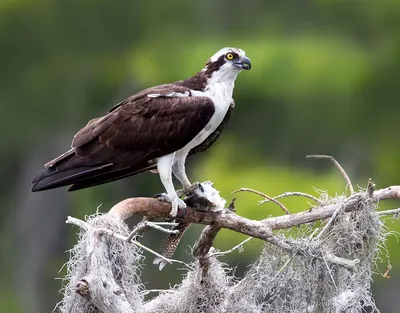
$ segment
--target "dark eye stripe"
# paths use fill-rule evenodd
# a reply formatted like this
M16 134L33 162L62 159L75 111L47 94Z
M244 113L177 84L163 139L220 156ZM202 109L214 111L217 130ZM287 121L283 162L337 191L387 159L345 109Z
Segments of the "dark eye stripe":
M238 56L239 55L235 52L231 51L232 52L228 52L228 54L232 54L234 58L237 58Z

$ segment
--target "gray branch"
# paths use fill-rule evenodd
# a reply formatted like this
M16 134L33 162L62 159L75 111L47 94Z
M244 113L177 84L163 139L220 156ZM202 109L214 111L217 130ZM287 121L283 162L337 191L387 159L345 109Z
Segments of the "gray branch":
M317 208L299 213L269 218L260 221L247 219L236 214L229 209L217 212L196 210L189 206L186 210L179 210L176 222L198 223L207 225L195 246L193 254L197 260L195 268L199 270L200 280L207 289L204 295L205 300L211 294L221 300L226 299L228 293L219 292L213 287L214 271L218 271L222 276L222 270L215 258L219 255L212 247L214 240L220 229L225 228L271 243L292 255L291 261L298 256L306 258L318 258L323 260L333 285L337 283L329 265L331 263L338 265L347 270L356 270L360 262L358 258L348 260L335 250L326 249L322 243L329 231L329 227L335 227L334 221L347 212L363 212L367 203L375 203L387 199L400 198L400 186L393 186L381 190L352 193L347 199L343 197L330 204L324 204L320 202ZM153 301L147 302L143 307L143 302L139 299L136 304L127 297L126 286L118 275L125 275L122 269L127 270L126 265L115 270L116 263L111 261L110 247L117 241L124 242L124 248L113 249L123 254L133 245L157 255L158 254L134 240L136 232L132 233L126 227L124 221L133 215L143 215L150 221L158 218L169 217L170 205L152 198L131 198L123 201L114 206L109 212L86 222L68 216L67 222L78 226L84 230L86 245L82 253L86 271L78 271L79 278L75 280L74 291L91 305L106 313L124 313L137 312L138 308L163 307L166 303L159 300L163 298L163 294ZM292 227L330 218L330 220L315 239L315 249L304 250L282 237L275 235L273 231ZM163 223L159 224L145 221L136 227L140 233L151 228L162 230ZM381 212L372 211L368 214L376 217L399 214L400 209ZM129 297L143 297L143 292L138 287ZM124 225L108 229L108 225L120 225ZM277 275L285 269L285 265ZM222 304L229 305L229 301Z
M84 298L92 303L104 313L134 313L135 311L130 305L120 287L115 280L109 260L104 257L104 251L109 251L104 233L96 229L88 228L88 234L89 238L87 247L88 267L88 271L76 285L76 292Z

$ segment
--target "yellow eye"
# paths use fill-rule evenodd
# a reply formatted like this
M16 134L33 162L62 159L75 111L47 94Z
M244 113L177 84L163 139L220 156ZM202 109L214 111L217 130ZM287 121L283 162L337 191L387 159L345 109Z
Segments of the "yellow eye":
M232 60L234 57L235 56L231 53L227 53L226 56L227 60Z

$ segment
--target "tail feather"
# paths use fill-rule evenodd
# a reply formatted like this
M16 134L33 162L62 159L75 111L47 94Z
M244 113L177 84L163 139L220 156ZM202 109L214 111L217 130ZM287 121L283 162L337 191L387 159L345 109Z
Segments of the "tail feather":
M52 189L64 186L72 185L68 191L74 191L106 183L133 175L146 170L151 170L156 168L156 164L145 162L136 163L133 167L128 167L104 162L91 164L91 160L87 158L83 158L76 156L74 152L70 150L54 160L48 163L44 169L32 180L33 185L31 190L34 192Z
M140 169L134 168L125 168L119 169L112 171L103 172L93 175L88 176L90 177L83 177L81 180L74 182L72 186L67 191L75 191L90 187L91 187L103 184L124 178L137 174L141 172L155 168L155 165L151 165L149 166L143 166L138 168Z
M93 166L85 166L77 167L60 171L55 170L55 171L51 168L46 168L37 176L33 180L34 185L32 187L32 192L47 190L69 185L73 184L76 181L88 177L97 173L105 170L113 164L103 164L105 165Z

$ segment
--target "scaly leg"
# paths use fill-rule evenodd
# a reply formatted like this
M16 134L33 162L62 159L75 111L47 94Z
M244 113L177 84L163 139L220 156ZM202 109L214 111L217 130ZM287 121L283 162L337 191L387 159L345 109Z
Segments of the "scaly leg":
M175 190L172 179L172 168L174 161L175 153L173 153L162 157L158 159L157 163L157 167L160 177L162 183L167 193L162 196L163 200L171 203L171 210L170 215L174 218L177 214L178 208L186 208L185 202L179 198Z
M191 184L186 174L185 167L185 162L187 155L187 153L180 153L182 154L177 154L174 161L172 169L175 176L181 183L184 190L188 190L191 186Z

